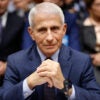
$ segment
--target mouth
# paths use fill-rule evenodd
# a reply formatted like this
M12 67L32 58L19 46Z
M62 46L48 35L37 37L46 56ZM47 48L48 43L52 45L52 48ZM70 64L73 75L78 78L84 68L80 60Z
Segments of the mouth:
M44 46L48 49L52 49L56 46L54 45L46 45Z

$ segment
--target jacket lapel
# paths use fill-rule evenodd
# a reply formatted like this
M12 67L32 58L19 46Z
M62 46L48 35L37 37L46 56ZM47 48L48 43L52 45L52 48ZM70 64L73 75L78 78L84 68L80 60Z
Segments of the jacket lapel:
M70 73L72 65L71 67L72 64L71 61L71 53L69 48L67 46L67 48L63 45L62 45L59 55L58 62L60 63L61 69L65 79L70 79ZM66 100L66 98L62 92L58 89L57 88L57 92L56 99L59 100Z
M29 56L30 62L34 69L35 71L37 68L41 63L41 59L38 53L36 45L34 44L32 48L32 50L29 54ZM37 92L37 98L36 96L37 100L43 100L43 85L40 86L37 86L35 89L36 94ZM41 97L41 98L40 99L40 97Z
M36 69L41 63L41 59L38 53L36 45L34 44L32 47L31 51L29 51L29 59L31 63L32 66Z
M70 75L71 65L72 63L70 57L71 59L71 55L70 50L67 46L67 49L63 44L60 51L58 62L59 61L61 68L63 74L66 79L70 79Z

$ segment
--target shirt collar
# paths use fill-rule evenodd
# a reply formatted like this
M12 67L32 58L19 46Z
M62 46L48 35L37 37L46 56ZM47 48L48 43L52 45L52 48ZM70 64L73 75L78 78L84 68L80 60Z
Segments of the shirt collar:
M8 12L6 12L1 16L2 22L2 26L5 27L6 25L7 20Z
M61 50L58 50L51 56L52 60L53 60L57 62L58 62L58 58L59 52ZM46 57L37 46L37 49L41 59L41 61L43 61L47 58Z

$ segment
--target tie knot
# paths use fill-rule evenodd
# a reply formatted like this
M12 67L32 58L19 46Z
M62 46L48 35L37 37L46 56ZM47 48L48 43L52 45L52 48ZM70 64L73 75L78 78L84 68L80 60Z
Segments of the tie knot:
M47 57L45 60L49 59L52 60L52 58L51 57Z

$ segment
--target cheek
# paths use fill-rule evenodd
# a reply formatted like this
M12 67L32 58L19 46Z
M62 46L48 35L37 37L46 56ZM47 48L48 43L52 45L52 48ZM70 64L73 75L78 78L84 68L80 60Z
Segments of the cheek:
M61 41L63 37L63 34L59 34L59 36L57 37L59 41Z
M44 42L42 41L46 40L40 36L35 36L34 39L35 40L37 44L40 44Z
M92 9L92 13L99 13L100 11L97 6L96 8L94 8Z
M63 39L62 35L58 35L60 36L56 37L56 41L59 46L62 42L62 37Z

